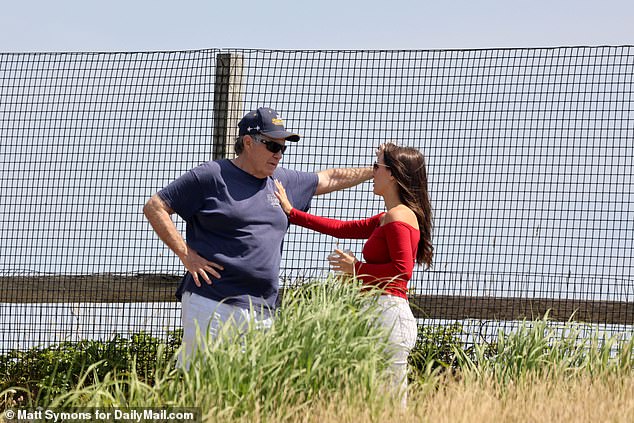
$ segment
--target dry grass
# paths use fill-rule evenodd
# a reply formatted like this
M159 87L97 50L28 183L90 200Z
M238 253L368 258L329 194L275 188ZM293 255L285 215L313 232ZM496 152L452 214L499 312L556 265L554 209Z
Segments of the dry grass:
M451 380L441 383L438 388L430 392L429 387L411 394L408 410L401 411L393 407L360 405L350 407L336 401L330 401L296 411L294 417L281 419L270 416L249 417L249 421L275 422L328 423L385 422L411 423L436 423L545 422L572 423L634 422L634 375L624 377L593 378L585 377L568 380L529 380L521 384L502 388L494 383L470 382L463 380Z
M454 381L442 385L437 392L411 403L411 408L400 422L415 422L427 421L436 423L449 422L550 422L634 422L634 374L624 378L609 377L605 378L582 377L568 380L531 380L502 389L494 383L473 383Z

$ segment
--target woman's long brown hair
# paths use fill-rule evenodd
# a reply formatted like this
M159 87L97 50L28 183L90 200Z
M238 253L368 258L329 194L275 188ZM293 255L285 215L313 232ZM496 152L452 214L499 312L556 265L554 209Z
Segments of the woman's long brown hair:
M421 152L414 148L398 146L392 143L386 143L383 151L384 155L384 164L389 167L399 187L399 194L401 202L412 210L415 214L418 222L421 235L417 251L416 260L418 264L425 264L428 268L432 266L433 248L432 242L433 222L432 209L428 189L428 183L425 158Z

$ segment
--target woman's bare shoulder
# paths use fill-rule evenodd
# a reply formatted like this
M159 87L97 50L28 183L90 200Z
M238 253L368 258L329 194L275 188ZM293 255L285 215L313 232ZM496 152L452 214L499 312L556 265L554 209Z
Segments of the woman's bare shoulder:
M415 213L408 207L404 205L399 205L391 209L385 214L383 222L385 224L393 222L401 222L406 223L415 228L419 228L418 223Z

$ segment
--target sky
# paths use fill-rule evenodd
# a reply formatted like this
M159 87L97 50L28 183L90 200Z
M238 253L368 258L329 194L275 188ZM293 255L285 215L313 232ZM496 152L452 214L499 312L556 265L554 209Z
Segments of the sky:
M210 48L399 50L460 49L619 45L634 45L634 0L433 0L391 0L387 1L329 0L279 0L275 2L252 1L154 0L15 0L3 2L0 12L0 52L132 51L162 51L206 49Z

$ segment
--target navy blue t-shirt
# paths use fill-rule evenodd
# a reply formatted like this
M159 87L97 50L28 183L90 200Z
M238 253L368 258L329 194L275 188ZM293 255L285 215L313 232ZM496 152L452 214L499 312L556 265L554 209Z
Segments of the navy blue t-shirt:
M278 179L284 185L289 199L295 208L306 211L316 190L318 179L316 174L277 168L272 177L261 179L254 177L236 166L228 159L207 162L189 171L157 193L186 223L186 241L199 255L224 267L220 279L211 278L211 286L201 279L201 287L197 287L190 273L186 273L177 291L177 298L181 298L183 292L188 291L215 300L247 308L253 305L274 308L279 286L279 274L283 238L289 226L288 218L281 208L275 194L274 179Z

